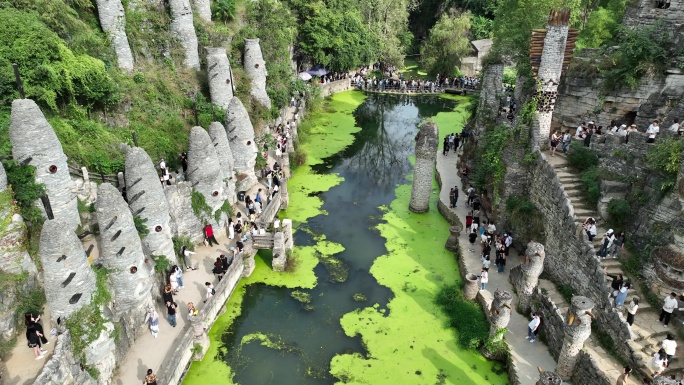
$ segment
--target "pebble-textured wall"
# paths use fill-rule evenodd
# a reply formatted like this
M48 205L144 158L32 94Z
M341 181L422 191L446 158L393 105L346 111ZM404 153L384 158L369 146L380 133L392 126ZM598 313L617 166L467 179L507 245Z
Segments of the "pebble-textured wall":
M429 202L432 191L432 186L439 139L439 134L437 125L433 121L429 121L422 125L415 139L415 158L414 175L409 209L414 212L419 213L426 213L429 209Z
M197 13L200 18L205 21L211 21L211 4L210 0L193 0Z
M89 263L81 243L76 234L68 228L65 223L57 220L47 220L43 225L40 238L40 257L44 273L44 284L47 301L54 322L59 318L63 320L84 306L90 303L92 295L96 288L96 276Z
M173 248L171 220L167 201L155 167L150 157L142 148L134 147L127 151L125 165L126 189L129 207L134 216L138 216L146 220L145 225L150 232L141 241L150 255L164 255L175 264L177 259Z
M190 0L168 0L171 12L171 28L180 41L185 50L184 66L190 68L200 70L200 62L198 50L198 41L194 27L193 12L190 4Z
M72 350L70 332L66 331L57 337L55 349L52 356L44 365L34 384L49 385L96 385L99 383L89 375L87 371L81 369L81 361L80 357L75 357Z
M133 69L134 65L134 61L131 49L126 34L126 21L124 8L120 0L96 0L97 11L102 29L107 33L117 56L118 67L130 73Z
M212 210L212 214L222 206L225 201L224 175L214 146L208 133L201 127L196 126L191 129L189 141L188 158L188 179L192 184L194 190L204 195L207 204ZM213 221L213 215L206 218L200 218L206 221Z
M233 96L233 86L231 76L231 70L230 63L228 59L225 47L205 47L206 53L207 67L210 95L212 103L226 110Z
M236 190L236 177L233 168L233 157L228 140L225 128L220 122L212 122L209 127L209 135L216 151L221 168L224 176L225 186L225 197L232 205L237 201Z
M70 177L67 164L67 160L57 136L37 105L33 100L27 99L13 100L10 121L10 139L12 143L12 153L15 160L20 163L26 163L35 167L35 182L44 184L47 195L49 196L54 217L65 222L70 230L75 230L80 224L80 219L77 207L77 198L73 191L75 187Z
M271 108L271 101L266 91L266 79L268 75L260 46L260 39L244 39L245 43L243 62L244 68L251 80L251 86L250 95L254 97L260 104L269 109Z
M166 187L164 190L169 207L171 217L174 228L174 235L179 236L187 236L195 243L200 243L203 239L203 225L193 212L191 204L191 198L192 186L190 182L182 182Z
M6 190L8 186L7 177L6 172L1 162L0 164L0 192L2 192Z
M98 198L95 204L101 239L99 261L110 270L109 279L112 289L113 310L115 314L121 314L146 303L151 303L151 293L152 281L150 269L146 263L139 236L134 224L133 217L126 203L117 189L109 183L102 183L98 189Z
M238 191L246 191L257 183L257 179L254 169L256 163L257 149L254 130L248 114L244 106L238 97L233 97L229 105L226 115L226 129L227 135L234 161L234 170L239 174L237 184Z

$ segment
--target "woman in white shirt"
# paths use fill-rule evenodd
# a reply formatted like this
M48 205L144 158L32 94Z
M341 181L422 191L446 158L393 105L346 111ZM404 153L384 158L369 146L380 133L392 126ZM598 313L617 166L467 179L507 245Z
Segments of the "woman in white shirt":
M627 322L630 326L632 325L634 321L634 317L639 307L639 303L638 298L634 297L631 302L627 305Z
M650 362L651 369L652 369L654 377L660 375L664 370L667 366L667 357L664 351L660 351L655 353Z
M480 278L481 286L481 290L485 290L486 289L486 285L488 282L488 268L483 267L482 270Z

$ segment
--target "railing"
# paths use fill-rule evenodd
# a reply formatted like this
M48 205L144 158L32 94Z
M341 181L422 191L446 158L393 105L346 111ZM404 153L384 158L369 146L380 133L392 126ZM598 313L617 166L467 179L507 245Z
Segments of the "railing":
M353 86L360 90L379 92L397 92L434 93L443 93L448 90L463 91L474 91L478 88L470 87L464 87L446 86L431 84L432 85L421 84L420 86L416 85L402 84L404 85L396 84L387 84L380 83L376 84L372 84L364 82L355 82Z

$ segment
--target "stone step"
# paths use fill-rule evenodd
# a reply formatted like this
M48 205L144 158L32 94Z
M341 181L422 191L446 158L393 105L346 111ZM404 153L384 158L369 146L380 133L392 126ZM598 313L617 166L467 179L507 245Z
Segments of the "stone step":
M583 194L581 190L577 188L571 188L569 189L565 189L565 192L570 199L571 199L574 197L582 197L582 193Z
M559 179L568 178L579 180L580 178L579 174L570 169L566 169L564 170L556 169L556 174Z
M574 208L576 218L582 218L586 219L588 217L592 217L596 218L597 214L594 210L582 209Z
M561 183L566 190L575 188L578 189L582 188L583 185L581 181L573 178L573 179L564 180L566 181L561 180Z
M601 265L604 267L609 269L613 267L621 268L622 264L619 259L615 259L607 258L609 259L605 259L601 260Z

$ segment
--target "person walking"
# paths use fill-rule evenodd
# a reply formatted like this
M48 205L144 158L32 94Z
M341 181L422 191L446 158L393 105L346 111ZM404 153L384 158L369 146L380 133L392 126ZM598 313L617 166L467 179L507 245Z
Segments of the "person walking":
M455 188L451 188L449 194L450 208L454 208L455 206L456 195L455 194Z
M624 247L626 236L625 238L625 233L624 231L620 231L614 238L610 252L611 257L614 259L618 257L618 255Z
M635 314L637 313L639 306L639 301L637 297L634 297L631 302L627 305L627 322L630 326L633 325L634 321Z
M617 380L616 385L628 385L628 379L632 371L632 367L626 366L625 365L623 373L619 376Z
M560 143L561 137L558 131L559 130L555 130L553 134L551 135L550 144L551 149L550 152L552 157L555 157L555 153L556 149Z
M167 319L170 324L172 327L176 327L177 324L176 319L177 305L175 302L171 301L172 302L167 302L166 307L167 305Z
M229 240L235 239L234 238L235 234L234 223L232 219L233 218L229 218L227 224L228 236Z
M664 323L664 327L667 328L669 323L669 321L673 311L678 308L678 301L676 297L676 293L672 292L664 298L664 303L658 321Z
M562 140L562 150L563 154L567 154L568 148L571 142L572 138L571 133L570 135L570 131L568 128L563 135Z
M481 285L481 290L486 290L486 286L488 282L488 268L483 267L481 273L480 279Z
M536 338L536 334L535 333L541 322L538 314L535 312L536 313L532 313L532 319L528 324L528 334L525 338L529 340L531 343L535 342Z
M157 385L157 379L156 375L153 374L153 370L148 368L147 373L143 381L143 385Z
M459 196L459 191L458 186L454 186L454 197L453 204L452 208L456 208L457 207L457 203Z
M172 272L176 277L177 282L179 290L184 288L183 275L182 269L177 265L172 266Z
M207 223L204 228L204 235L209 247L213 247L212 242L216 244L218 246L219 244L214 236L213 228L212 228L211 224Z
M668 333L665 340L662 341L661 346L667 357L668 365L676 353L677 343L675 340L674 336L670 333Z
M629 282L625 282L622 286L618 291L618 293L615 299L615 305L619 308L623 307L626 298L630 287L631 286Z
M449 137L448 135L444 137L443 144L443 152L442 152L444 156L447 156L449 151Z
M154 338L158 338L159 328L159 318L157 313L153 306L149 306L144 322L148 324L150 330Z
M189 270L197 270L197 268L193 266L191 256L195 254L195 252L191 251L185 245L181 247L181 253L180 253L183 258L185 265L186 263L186 268Z
M601 259L606 258L608 251L612 249L612 245L615 239L614 233L613 229L609 229L604 236L602 245L597 254Z
M215 290L213 286L210 282L205 282L206 293L206 297L204 301L204 303L205 303L215 295Z
M28 342L28 347L33 349L35 359L38 360L44 358L44 354L46 351L42 349L41 345L41 341L40 341L42 334L36 330L35 325L28 325L26 333L26 337Z

